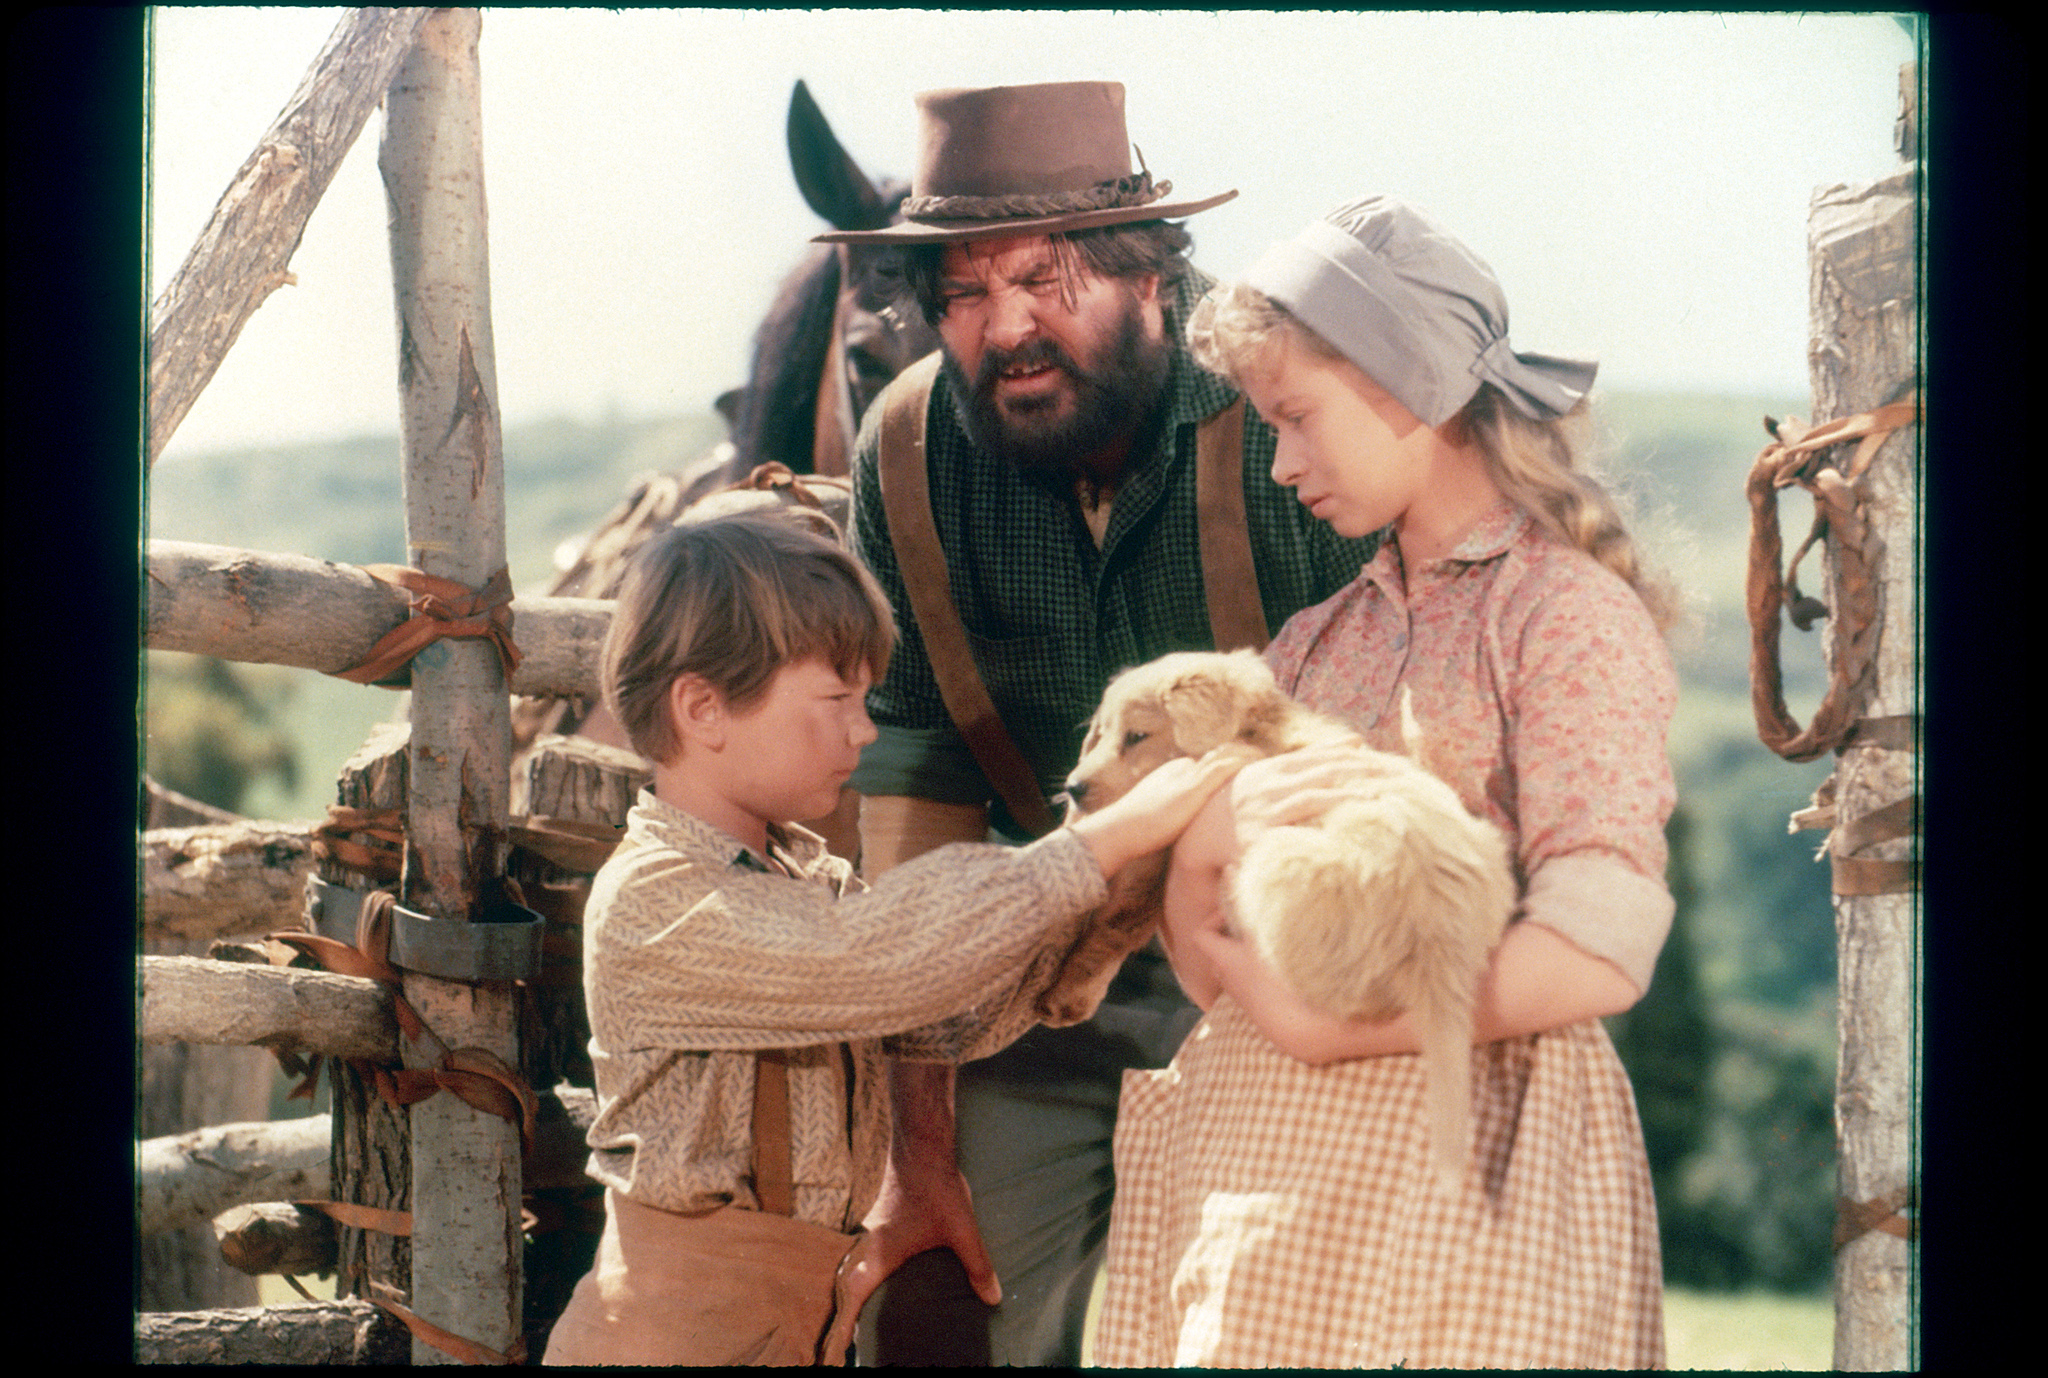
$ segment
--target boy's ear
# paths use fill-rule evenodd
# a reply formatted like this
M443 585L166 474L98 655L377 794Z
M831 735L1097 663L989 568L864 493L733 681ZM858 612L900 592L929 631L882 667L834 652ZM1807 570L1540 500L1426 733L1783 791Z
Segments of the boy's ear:
M721 693L701 676L686 674L677 677L670 686L666 703L678 744L692 744L713 750L723 748L726 732L725 702Z

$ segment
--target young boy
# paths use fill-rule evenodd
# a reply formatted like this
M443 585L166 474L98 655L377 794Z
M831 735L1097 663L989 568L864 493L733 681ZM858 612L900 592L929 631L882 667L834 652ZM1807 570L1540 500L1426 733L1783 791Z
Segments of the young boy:
M870 892L796 820L829 814L873 729L864 698L894 645L888 605L870 577L838 546L775 516L745 516L678 528L649 543L624 582L602 656L606 703L654 770L616 853L596 877L585 915L585 975L598 1103L589 1173L607 1186L607 1223L596 1260L548 1342L548 1364L801 1364L841 1362L855 1317L835 1315L835 1281L857 1249L857 1226L875 1199L887 1150L885 1058L961 1061L990 1054L1022 1034L1113 871L1169 844L1240 759L1224 753L1159 770L1124 799L1023 849L960 843L893 870Z

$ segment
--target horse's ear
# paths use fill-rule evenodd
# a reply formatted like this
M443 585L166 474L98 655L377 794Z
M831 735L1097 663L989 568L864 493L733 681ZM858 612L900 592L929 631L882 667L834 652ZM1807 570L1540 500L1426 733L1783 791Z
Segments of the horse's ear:
M787 121L787 140L794 174L803 197L813 210L839 230L863 231L887 227L893 216L876 187L841 146L803 80L797 80L792 94Z

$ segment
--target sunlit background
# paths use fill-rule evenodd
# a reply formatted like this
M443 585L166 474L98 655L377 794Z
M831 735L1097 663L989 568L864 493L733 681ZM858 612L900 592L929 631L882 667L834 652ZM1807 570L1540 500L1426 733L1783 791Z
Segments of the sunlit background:
M504 418L648 416L698 409L743 377L748 333L817 221L790 179L782 126L792 83L804 79L853 156L871 173L908 177L914 154L913 93L936 87L1108 78L1126 85L1129 133L1154 174L1193 194L1237 188L1238 199L1192 219L1198 265L1227 277L1268 243L1347 198L1387 192L1424 204L1493 265L1507 287L1518 345L1598 356L1609 388L1800 394L1805 388L1805 212L1816 187L1879 176L1891 166L1899 68L1914 49L1903 25L1886 16L1174 12L604 10L486 9L480 45L494 320ZM167 460L220 447L393 430L397 396L384 201L375 166L375 115L314 215L292 266L298 280L265 303L166 451ZM150 163L152 297L175 271L222 192L335 27L341 10L195 7L156 11Z

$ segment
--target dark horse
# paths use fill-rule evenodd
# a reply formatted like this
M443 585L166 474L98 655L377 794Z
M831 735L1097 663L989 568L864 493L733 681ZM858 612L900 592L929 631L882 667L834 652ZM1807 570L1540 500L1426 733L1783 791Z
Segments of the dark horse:
M846 475L859 419L876 395L903 368L938 345L937 336L917 311L896 306L902 286L901 250L892 246L813 246L782 285L756 334L748 382L720 399L730 439L677 471L648 477L585 539L574 561L559 573L546 591L553 596L613 598L627 565L643 542L707 496L752 481L786 499L818 497L835 520L843 516ZM908 187L870 179L844 150L802 81L792 91L786 136L794 175L806 202L836 229L873 229L891 223ZM580 700L525 700L514 703L515 749L524 749L540 733L586 733L621 745L615 725L590 719L597 706ZM789 476L815 476L792 488Z

